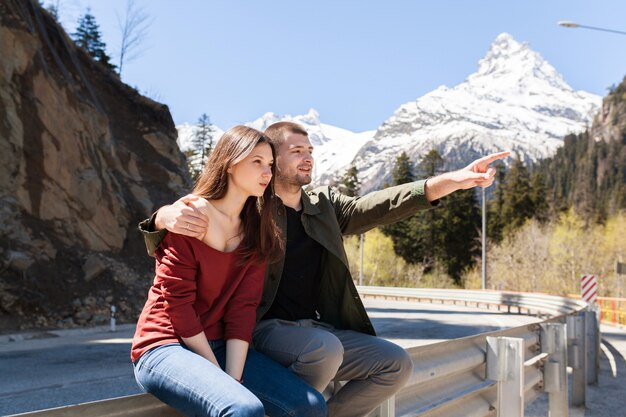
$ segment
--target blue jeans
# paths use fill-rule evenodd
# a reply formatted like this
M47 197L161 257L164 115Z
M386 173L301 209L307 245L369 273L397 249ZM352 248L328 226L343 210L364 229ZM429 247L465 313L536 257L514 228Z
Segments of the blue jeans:
M312 388L290 371L253 349L249 349L243 374L243 385L238 382L207 360L189 350L180 344L170 344L155 348L143 354L134 365L135 377L141 388L187 416L205 416L262 417L266 414L272 417L292 416L313 417L326 416L327 412L325 400L321 394ZM222 340L209 342L212 349L223 370L225 360L226 343Z

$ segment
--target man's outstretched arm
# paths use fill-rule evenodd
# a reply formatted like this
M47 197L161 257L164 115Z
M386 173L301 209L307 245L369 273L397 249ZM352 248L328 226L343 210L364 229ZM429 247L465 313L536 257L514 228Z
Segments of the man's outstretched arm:
M488 155L473 162L463 169L438 175L425 180L421 180L369 193L361 197L349 197L333 192L333 201L337 218L343 234L351 234L362 233L374 227L402 220L419 211L436 206L439 199L458 190L472 188L477 186L484 187L490 186L494 182L496 170L488 165L507 156L511 153L507 151Z

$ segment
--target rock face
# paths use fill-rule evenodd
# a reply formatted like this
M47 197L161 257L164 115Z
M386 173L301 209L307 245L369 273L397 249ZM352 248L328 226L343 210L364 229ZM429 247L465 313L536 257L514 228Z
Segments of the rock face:
M19 326L72 324L78 315L81 322L92 324L88 315L108 318L108 313L97 314L98 309L109 312L110 304L122 304L120 320L133 320L145 299L145 290L151 281L153 262L146 255L136 224L159 206L185 193L190 186L184 158L176 143L176 130L167 106L152 101L121 82L117 75L94 61L83 51L77 48L54 19L31 0L0 1L0 262L0 330ZM92 313L86 314L79 307L87 305Z
M603 140L607 142L624 140L624 136L626 131L626 76L619 85L603 100L601 110L595 117L590 132L592 138L597 141Z

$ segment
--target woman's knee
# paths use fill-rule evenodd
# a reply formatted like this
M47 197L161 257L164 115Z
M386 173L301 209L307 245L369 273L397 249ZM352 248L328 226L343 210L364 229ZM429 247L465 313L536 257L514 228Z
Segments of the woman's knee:
M322 394L316 391L315 390L314 394L314 401L312 401L312 405L310 408L310 413L307 414L307 416L312 417L327 417L328 413L326 400Z
M326 417L328 413L327 408L326 400L322 394L315 390L311 390L308 394L308 404L303 408L295 411L294 415L304 417Z
M238 417L244 416L247 417L265 417L265 411L262 403L257 397L250 393L251 394L237 399L228 408L219 414L219 416Z

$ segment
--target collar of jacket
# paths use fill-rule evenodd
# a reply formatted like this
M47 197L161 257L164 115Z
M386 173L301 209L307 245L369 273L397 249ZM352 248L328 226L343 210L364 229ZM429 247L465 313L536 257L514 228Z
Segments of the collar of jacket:
M301 199L303 207L303 212L308 215L316 215L320 213L320 209L315 205L318 199L317 195L310 196L309 194L302 189L301 192ZM314 202L312 198L316 200Z

